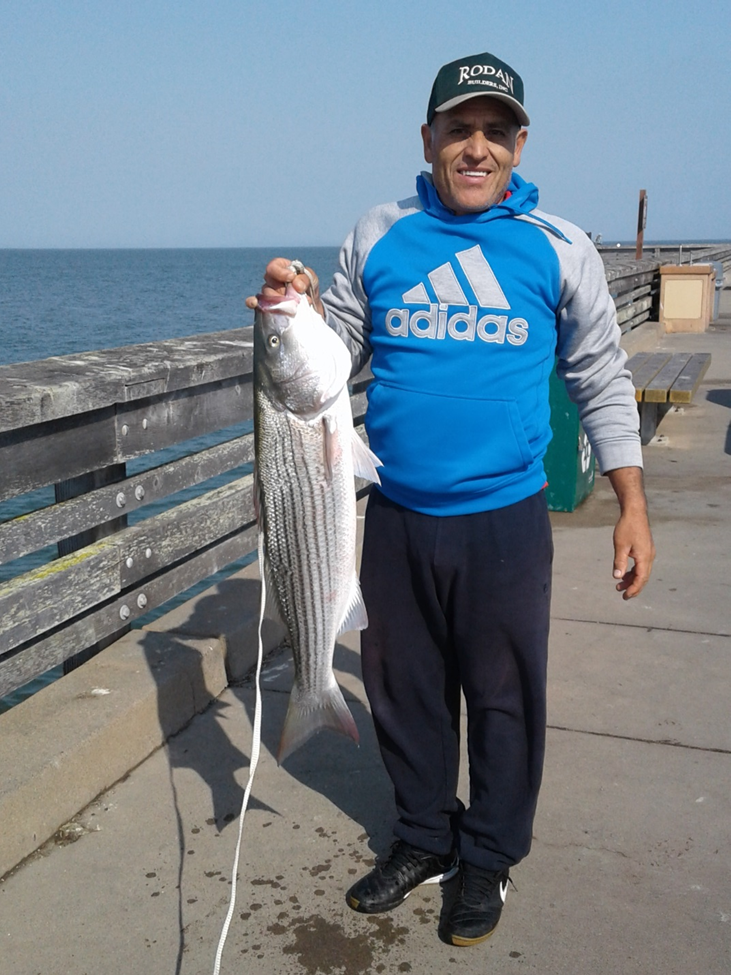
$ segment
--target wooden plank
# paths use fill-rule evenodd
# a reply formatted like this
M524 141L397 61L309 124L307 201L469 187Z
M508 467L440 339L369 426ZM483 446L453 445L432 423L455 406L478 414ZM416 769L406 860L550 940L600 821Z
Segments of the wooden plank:
M124 589L205 547L217 539L240 529L241 525L254 520L252 477L248 475L222 487L186 502L75 553L17 577L0 586L0 653L4 653L73 618L120 593Z
M659 275L659 273L656 267L649 270L636 272L637 273L629 272L625 269L615 268L608 268L606 274L607 281L610 294L613 298L643 285L652 284Z
M95 489L122 481L126 473L125 464L116 464L54 485L56 501L62 503L67 500L84 496ZM62 557L127 528L127 515L123 515L68 537L59 539L57 545L58 555ZM126 631L127 627L122 627L118 632L79 651L72 658L64 662L64 674L68 673L105 648L111 642Z
M629 365L636 357L633 358L628 365L632 374L632 380L635 387L635 397L638 402L642 401L644 390L647 385L669 360L671 355L665 353L654 353L647 354L647 358L640 363L636 369Z
M666 403L670 388L686 366L691 357L691 353L680 353L672 356L666 364L645 387L644 394L644 400L649 402Z
M59 357L32 362L0 366L0 432L29 426L108 407L115 403L223 380L252 372L252 329L248 327L233 330Z
M634 377L635 372L649 359L651 353L647 352L640 352L629 358L626 364L627 367Z
M618 309L641 298L651 294L653 290L653 284L647 284L630 291L619 295L614 299L615 307Z
M226 566L252 552L257 542L257 526L250 525L239 532L194 555L189 559L98 607L67 626L30 644L26 644L0 660L0 696L4 696L75 655L79 649L102 641L119 630L122 607L126 607L130 612L128 619L132 621L162 605L174 596L207 578Z
M76 417L69 417L0 434L0 501L50 484L54 484L119 462L116 446L116 431L114 407Z
M253 435L248 434L128 478L112 486L99 488L77 499L48 507L19 517L0 525L0 563L5 563L56 542L70 534L75 534L117 518L121 510L129 512L252 461L254 452ZM117 499L121 492L125 502L120 506Z
M114 542L103 540L0 585L0 653L3 653L76 616L119 593L119 554Z
M669 398L671 403L690 403L710 365L711 359L711 353L700 353L691 356L689 361L674 383L670 391Z
M83 414L0 434L0 500L77 476L240 423L251 419L253 402L251 376L234 377L214 383L174 392L166 396Z
M117 409L117 455L122 460L127 460L252 419L253 401L252 375L233 377L210 384L191 387L145 401L121 405Z
M634 375L647 361L650 357L651 353L647 352L641 352L643 353L638 353L628 359L626 366L632 375L633 381L634 384ZM635 398L637 399L636 389L635 391Z
M639 314L634 318L623 323L620 327L622 333L625 334L629 332L650 318L651 312L648 310Z
M254 521L253 480L252 475L247 475L219 488L183 503L135 526L117 537L120 541L122 556L120 567L121 588L126 588L186 557L196 550L205 548L215 540L240 529L241 525Z
M634 318L641 313L650 309L652 305L653 297L649 296L627 305L623 306L617 313L617 323L621 325L624 322Z
M90 472L79 477L57 483L55 487L55 497L58 504L72 499L81 498L83 503L90 492L108 485L117 485L124 480L126 472L124 464L118 464ZM122 530L127 526L126 514L121 514L118 506L115 517L94 523L79 531L66 526L67 530L56 539L59 556L64 556L87 546L100 539ZM49 544L51 539L42 544Z

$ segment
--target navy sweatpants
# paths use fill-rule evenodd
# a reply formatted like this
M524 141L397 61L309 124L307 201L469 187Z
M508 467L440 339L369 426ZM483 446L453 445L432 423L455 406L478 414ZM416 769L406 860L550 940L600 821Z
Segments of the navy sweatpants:
M419 848L441 855L457 846L464 860L494 871L516 863L528 853L544 758L546 676L552 555L551 531L543 492L501 509L467 515L439 517L420 514L392 502L374 488L366 512L361 579L370 625L362 634L363 674L383 760L394 786L398 817L394 834ZM459 763L460 689L464 691L468 711L469 803L466 810L456 797Z

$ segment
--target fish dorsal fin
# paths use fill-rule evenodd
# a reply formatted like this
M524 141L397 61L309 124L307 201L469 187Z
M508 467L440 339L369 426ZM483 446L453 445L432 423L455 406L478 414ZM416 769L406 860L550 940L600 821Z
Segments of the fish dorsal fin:
M369 481L380 484L380 480L376 467L383 466L380 460L361 439L354 428L351 441L352 445L353 466L355 475Z
M350 595L347 607L338 631L338 636L351 630L362 630L368 627L368 619L365 605L361 591L359 581L356 573L354 571L352 579Z

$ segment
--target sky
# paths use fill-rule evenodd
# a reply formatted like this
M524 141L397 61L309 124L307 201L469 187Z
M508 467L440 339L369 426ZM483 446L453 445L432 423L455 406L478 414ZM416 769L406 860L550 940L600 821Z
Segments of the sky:
M635 237L639 189L648 192L647 239L731 239L731 196L728 173L731 154L731 4L726 0L603 0L486 0L448 4L441 0L323 0L319 2L219 0L0 0L0 248L195 247L339 245L360 215L378 203L411 196L423 161L420 131L433 78L442 63L488 50L507 62L523 77L531 126L519 173L539 187L541 209L565 217L607 242Z

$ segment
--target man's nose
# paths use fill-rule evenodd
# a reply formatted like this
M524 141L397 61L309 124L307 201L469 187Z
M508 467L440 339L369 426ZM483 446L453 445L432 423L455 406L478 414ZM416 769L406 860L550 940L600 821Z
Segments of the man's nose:
M470 157L477 159L484 159L489 153L489 144L482 131L476 130L471 134L465 150Z

